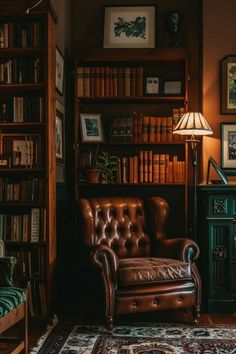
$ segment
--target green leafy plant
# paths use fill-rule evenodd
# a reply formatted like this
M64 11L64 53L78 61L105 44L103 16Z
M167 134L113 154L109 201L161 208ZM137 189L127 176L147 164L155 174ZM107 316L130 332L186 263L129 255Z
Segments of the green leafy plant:
M111 183L115 182L116 175L117 169L117 156L111 155L107 152L103 151L97 157L96 167L101 170L101 182L104 183Z

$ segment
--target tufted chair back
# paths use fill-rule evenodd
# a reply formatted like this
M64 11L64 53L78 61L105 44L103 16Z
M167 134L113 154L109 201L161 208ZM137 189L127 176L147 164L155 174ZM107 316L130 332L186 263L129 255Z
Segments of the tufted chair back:
M112 249L116 254L118 258L143 257L150 256L151 248L151 240L147 232L147 220L144 202L142 199L134 198L100 198L98 199L81 200L82 208L82 212L87 215L85 227L85 232L83 233L84 243L88 246L102 244Z

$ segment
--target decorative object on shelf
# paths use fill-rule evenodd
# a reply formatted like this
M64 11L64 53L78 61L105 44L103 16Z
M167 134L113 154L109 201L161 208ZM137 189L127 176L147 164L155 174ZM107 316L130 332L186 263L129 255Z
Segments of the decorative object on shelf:
M63 95L64 85L64 58L62 55L62 54L58 48L56 46L56 88L60 94L61 95Z
M11 166L11 157L10 155L0 154L0 169L5 168L10 168Z
M147 77L146 80L146 95L155 95L159 94L159 77Z
M104 136L101 121L101 114L85 113L81 113L80 115L82 136L82 140L85 142L103 142L104 140Z
M220 168L216 162L211 156L208 161L207 179L207 184L209 184L210 170L210 168L212 165L219 176L220 178L220 180L211 180L211 183L214 184L226 184L228 183L228 179L227 177L224 173Z
M167 13L167 28L170 38L170 46L173 47L179 47L183 44L183 40L181 37L181 30L183 19L182 20L182 15L180 12L176 11L171 11Z
M182 85L181 81L165 81L164 84L164 95L180 95L182 90Z
M221 62L221 113L224 114L235 114L236 112L236 56L228 56L224 58L223 58Z
M113 7L105 7L104 36L104 40L103 47L106 48L155 48L155 18L156 6L115 6Z
M65 112L64 105L60 102L57 99L56 101L56 156L57 164L64 164L64 138L65 140L64 133L64 116Z
M197 212L197 167L198 161L197 150L198 144L200 141L196 139L196 136L201 136L214 134L202 113L198 112L186 112L182 117L174 129L173 134L185 135L189 135L192 137L186 141L190 143L192 154L192 162L194 174L193 175L193 184L194 188L193 199L194 212L193 217L193 231L192 235L194 240L196 240Z
M221 123L221 166L222 168L227 170L234 169L236 174L236 124L232 123Z
M26 9L25 13L28 14L30 13L30 11L37 7L43 0L40 0L38 1L34 4Z

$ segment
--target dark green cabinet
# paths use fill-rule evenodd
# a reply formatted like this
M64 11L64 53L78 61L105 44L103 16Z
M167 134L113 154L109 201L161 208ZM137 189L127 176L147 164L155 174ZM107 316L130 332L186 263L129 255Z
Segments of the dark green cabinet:
M210 313L228 313L235 312L236 308L236 185L203 185L198 187L198 236L197 240L200 248L201 253L199 266L203 282L203 303L204 309Z

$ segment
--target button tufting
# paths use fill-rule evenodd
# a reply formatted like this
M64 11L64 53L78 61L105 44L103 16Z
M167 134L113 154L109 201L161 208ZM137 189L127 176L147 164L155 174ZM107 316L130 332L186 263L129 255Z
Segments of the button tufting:
M179 303L180 302L182 301L182 297L180 295L178 298Z
M137 306L137 302L133 302L132 305L132 306L136 308Z

